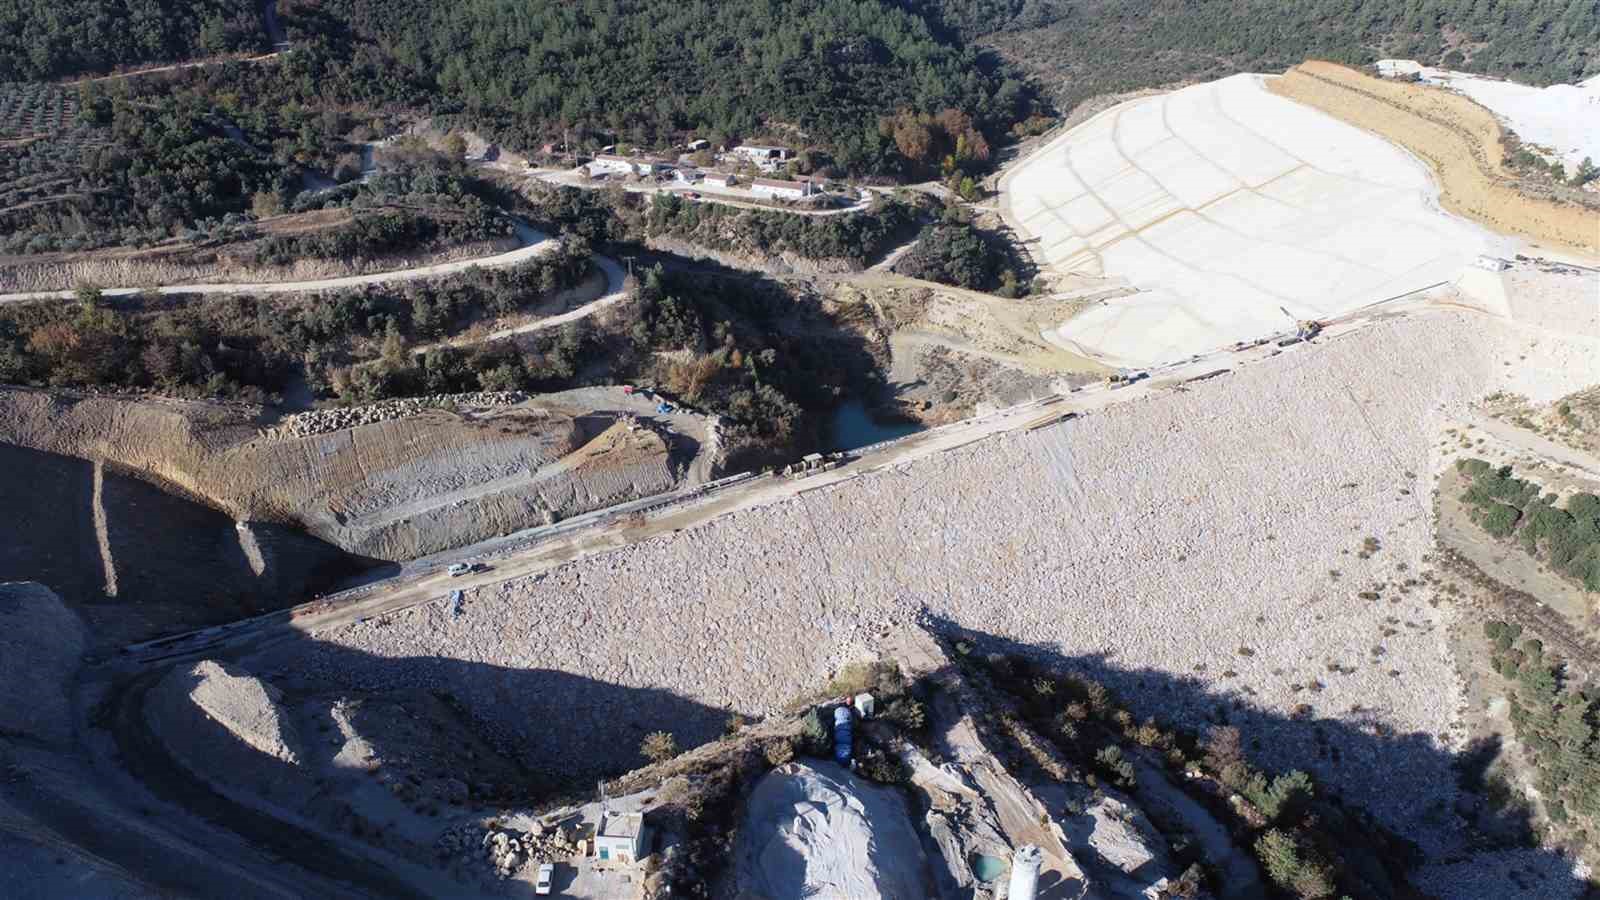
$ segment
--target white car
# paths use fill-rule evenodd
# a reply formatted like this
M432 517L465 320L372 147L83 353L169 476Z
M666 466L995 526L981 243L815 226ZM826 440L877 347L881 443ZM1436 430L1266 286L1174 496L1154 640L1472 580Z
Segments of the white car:
M552 891L553 869L553 864L546 863L540 865L538 870L535 891L537 895L550 895Z
M447 574L451 577L458 577L472 572L472 567L466 563L457 563L448 567Z

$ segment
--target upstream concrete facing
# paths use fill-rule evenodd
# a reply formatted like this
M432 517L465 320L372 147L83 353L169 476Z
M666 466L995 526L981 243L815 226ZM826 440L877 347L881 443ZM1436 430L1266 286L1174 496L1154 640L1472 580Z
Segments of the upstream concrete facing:
M1511 242L1437 208L1437 190L1426 166L1400 148L1325 113L1268 92L1264 76L1244 74L1118 105L1074 128L1016 165L1003 179L1001 211L1032 247L1038 263L1059 274L1104 275L1139 292L1092 306L1061 325L1055 335L1064 343L1112 365L1147 366L1292 329L1296 320L1331 318L1383 300L1452 280L1479 254L1509 255Z

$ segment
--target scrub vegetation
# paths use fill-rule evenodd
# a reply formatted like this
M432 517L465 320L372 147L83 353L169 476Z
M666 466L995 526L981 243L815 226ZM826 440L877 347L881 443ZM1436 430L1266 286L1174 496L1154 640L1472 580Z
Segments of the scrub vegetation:
M1510 695L1510 719L1522 756L1534 773L1539 805L1551 838L1580 850L1587 850L1600 824L1600 734L1596 730L1596 715L1600 708L1600 690L1592 684L1575 684L1563 661L1546 651L1540 639L1524 635L1521 625L1494 620L1484 623L1483 631L1492 648L1491 666L1501 675Z
M54 78L78 73L105 71L118 66L172 60L222 52L267 50L268 44L257 4L232 0L10 0L0 5L0 82Z
M110 300L91 288L81 290L77 302L44 301L0 306L0 382L46 386L151 389L182 396L264 400L303 380L319 395L352 401L422 393L441 380L425 370L413 381L404 344L455 333L480 317L513 313L548 292L577 283L589 270L589 253L581 242L570 242L556 252L505 270L489 270L389 289L354 290L314 298L289 295L179 297L153 294ZM495 389L524 387L537 380L570 378L575 365L558 338L534 368L520 370L514 385L490 374ZM458 385L466 376L450 379L453 389L479 390ZM487 373L494 367L485 359L477 361Z
M1472 480L1461 499L1471 506L1474 519L1493 537L1512 540L1530 555L1543 561L1550 569L1576 581L1589 591L1600 591L1600 496L1582 492L1571 495L1562 506L1555 494L1542 494L1539 484L1513 477L1511 466L1494 467L1482 459L1458 460L1457 469Z
M1396 896L1412 856L1405 840L1382 828L1317 785L1305 771L1270 773L1249 762L1245 747L1253 738L1228 724L1213 725L1199 735L1170 728L1150 717L1140 722L1105 684L1019 656L998 654L978 655L970 643L956 642L954 658L968 673L985 677L1015 700L1017 714L1036 732L1047 737L1067 758L1087 771L1091 786L1098 780L1139 797L1140 782L1133 758L1165 765L1172 783L1183 787L1251 848L1268 877L1286 896L1315 900L1332 896ZM1204 877L1196 847L1178 852L1178 861L1192 865L1182 880L1197 891Z
M879 198L863 211L828 216L804 216L778 211L749 209L688 201L668 193L647 202L641 195L617 190L594 190L536 185L530 187L531 218L551 232L571 232L594 242L643 242L653 237L679 239L715 251L863 265L882 254L924 219L926 201L919 197Z

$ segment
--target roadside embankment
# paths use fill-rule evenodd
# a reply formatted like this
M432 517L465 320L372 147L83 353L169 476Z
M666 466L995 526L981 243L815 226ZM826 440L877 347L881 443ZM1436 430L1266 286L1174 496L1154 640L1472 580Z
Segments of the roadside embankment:
M1463 96L1438 88L1374 78L1333 63L1308 61L1267 82L1271 92L1307 104L1399 144L1431 165L1440 184L1442 206L1501 232L1512 232L1593 254L1600 250L1600 201L1558 195L1553 189L1520 181L1504 167L1500 127L1491 112Z
M99 252L43 261L26 261L0 266L0 293L68 290L87 283L103 288L144 288L154 285L178 286L200 282L255 283L266 284L351 277L451 263L508 253L522 245L520 238L510 236L493 240L477 241L431 252L387 255L355 259L302 259L288 265L273 266L248 264L223 254L186 248L171 251Z

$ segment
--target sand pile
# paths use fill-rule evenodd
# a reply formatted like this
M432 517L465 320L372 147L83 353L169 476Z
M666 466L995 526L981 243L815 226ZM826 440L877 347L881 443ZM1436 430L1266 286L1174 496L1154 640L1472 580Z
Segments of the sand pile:
M4 668L4 677L0 677L0 734L21 734L49 742L67 742L72 738L73 726L68 692L86 645L86 633L77 615L67 608L56 594L40 584L29 582L0 583L0 663Z
M931 886L919 840L901 796L893 790L872 785L828 763L810 765L794 763L773 770L758 783L749 800L747 818L739 834L739 895L781 900L788 898L845 897L863 900L930 896Z

